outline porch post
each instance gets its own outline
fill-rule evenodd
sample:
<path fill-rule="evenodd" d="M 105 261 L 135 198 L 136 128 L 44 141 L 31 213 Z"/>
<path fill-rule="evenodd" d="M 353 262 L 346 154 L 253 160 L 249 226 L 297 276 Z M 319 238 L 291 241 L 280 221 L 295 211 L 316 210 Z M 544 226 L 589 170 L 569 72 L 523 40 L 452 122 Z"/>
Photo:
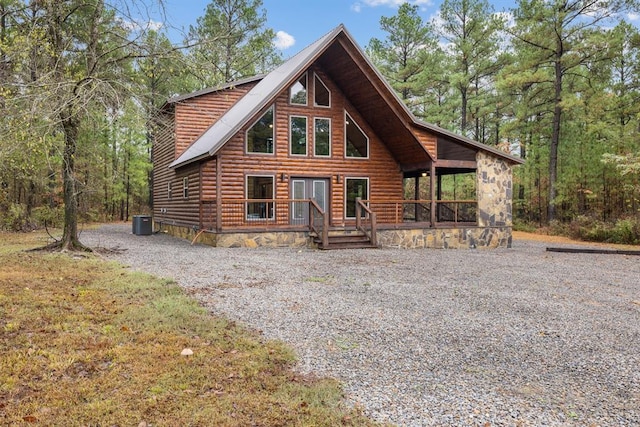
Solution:
<path fill-rule="evenodd" d="M 221 183 L 222 179 L 221 164 L 220 154 L 216 154 L 216 201 L 215 205 L 216 213 L 216 231 L 220 232 L 222 228 L 222 196 Z"/>
<path fill-rule="evenodd" d="M 435 178 L 436 172 L 435 163 L 433 160 L 430 165 L 430 201 L 431 199 L 430 206 L 430 217 L 431 227 L 434 227 L 436 222 L 436 207 L 437 209 L 436 200 L 436 176 Z"/>
<path fill-rule="evenodd" d="M 418 175 L 414 178 L 415 182 L 414 199 L 415 201 L 419 200 L 419 190 L 420 176 Z M 417 201 L 415 204 L 414 202 L 414 217 L 416 222 L 419 222 L 418 214 L 419 212 L 418 205 Z"/>

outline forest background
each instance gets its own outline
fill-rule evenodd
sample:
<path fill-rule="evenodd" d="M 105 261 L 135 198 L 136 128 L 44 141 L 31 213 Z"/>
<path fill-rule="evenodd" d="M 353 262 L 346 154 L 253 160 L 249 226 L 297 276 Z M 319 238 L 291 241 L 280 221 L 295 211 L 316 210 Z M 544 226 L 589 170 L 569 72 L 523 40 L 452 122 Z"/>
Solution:
<path fill-rule="evenodd" d="M 497 12 L 484 0 L 444 0 L 436 19 L 422 20 L 415 5 L 402 3 L 394 15 L 379 18 L 385 38 L 372 38 L 364 50 L 412 112 L 421 119 L 524 158 L 527 162 L 514 171 L 514 215 L 516 228 L 546 227 L 586 239 L 640 244 L 640 32 L 624 17 L 639 10 L 636 0 L 520 0 L 509 12 Z M 274 45 L 275 32 L 266 26 L 268 12 L 259 0 L 212 0 L 179 44 L 169 39 L 166 25 L 157 26 L 147 12 L 163 2 L 147 0 L 0 0 L 0 229 L 27 230 L 47 225 L 63 227 L 67 246 L 77 244 L 77 221 L 130 220 L 131 215 L 150 211 L 151 153 L 155 120 L 167 97 L 229 82 L 271 70 L 284 60 Z"/>

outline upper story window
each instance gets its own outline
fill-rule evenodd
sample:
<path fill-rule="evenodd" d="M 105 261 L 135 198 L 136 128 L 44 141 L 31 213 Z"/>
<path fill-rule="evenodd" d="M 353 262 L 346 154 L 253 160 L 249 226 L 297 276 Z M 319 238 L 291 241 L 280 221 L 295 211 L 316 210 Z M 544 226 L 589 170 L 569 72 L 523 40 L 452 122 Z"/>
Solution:
<path fill-rule="evenodd" d="M 330 107 L 331 99 L 331 95 L 329 90 L 326 86 L 318 76 L 314 74 L 314 105 L 324 107 Z"/>
<path fill-rule="evenodd" d="M 307 75 L 306 73 L 301 76 L 299 80 L 290 87 L 289 92 L 289 100 L 291 104 L 303 105 L 307 105 Z"/>
<path fill-rule="evenodd" d="M 248 130 L 246 134 L 246 150 L 250 153 L 256 153 L 273 154 L 274 150 L 274 108 L 272 105 Z"/>
<path fill-rule="evenodd" d="M 315 156 L 327 156 L 327 157 L 331 155 L 331 123 L 330 119 L 326 118 L 314 118 L 314 152 Z"/>
<path fill-rule="evenodd" d="M 290 116 L 290 153 L 293 155 L 307 155 L 307 118 L 299 116 Z"/>
<path fill-rule="evenodd" d="M 359 126 L 355 122 L 349 114 L 345 112 L 345 153 L 346 157 L 364 158 L 368 158 L 369 154 L 369 139 Z"/>

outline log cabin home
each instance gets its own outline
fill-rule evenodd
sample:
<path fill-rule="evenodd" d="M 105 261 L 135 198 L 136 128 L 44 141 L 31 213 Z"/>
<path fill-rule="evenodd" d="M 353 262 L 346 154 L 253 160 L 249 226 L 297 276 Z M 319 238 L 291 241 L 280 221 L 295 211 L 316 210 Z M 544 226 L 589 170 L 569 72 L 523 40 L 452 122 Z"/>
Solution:
<path fill-rule="evenodd" d="M 153 144 L 153 216 L 156 230 L 222 247 L 292 246 L 325 248 L 360 247 L 450 248 L 510 247 L 512 216 L 512 168 L 523 160 L 417 119 L 402 102 L 341 24 L 270 73 L 169 99 L 162 109 Z"/>

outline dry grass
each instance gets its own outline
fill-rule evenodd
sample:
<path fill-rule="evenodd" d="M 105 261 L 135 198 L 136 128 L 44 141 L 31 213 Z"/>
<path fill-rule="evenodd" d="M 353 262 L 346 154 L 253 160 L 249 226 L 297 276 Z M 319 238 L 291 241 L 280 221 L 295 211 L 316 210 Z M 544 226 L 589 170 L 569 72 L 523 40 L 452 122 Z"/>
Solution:
<path fill-rule="evenodd" d="M 26 253 L 21 250 L 43 243 L 42 234 L 1 234 L 0 259 L 0 425 L 116 425 L 127 426 L 144 424 L 156 426 L 219 425 L 225 426 L 344 425 L 374 425 L 358 413 L 342 407 L 340 387 L 335 381 L 303 377 L 289 369 L 294 358 L 290 350 L 276 342 L 261 342 L 259 337 L 223 319 L 212 317 L 174 284 L 147 275 L 130 273 L 120 266 L 92 258 L 77 258 L 60 254 Z M 193 356 L 181 356 L 184 348 L 193 349 Z"/>

